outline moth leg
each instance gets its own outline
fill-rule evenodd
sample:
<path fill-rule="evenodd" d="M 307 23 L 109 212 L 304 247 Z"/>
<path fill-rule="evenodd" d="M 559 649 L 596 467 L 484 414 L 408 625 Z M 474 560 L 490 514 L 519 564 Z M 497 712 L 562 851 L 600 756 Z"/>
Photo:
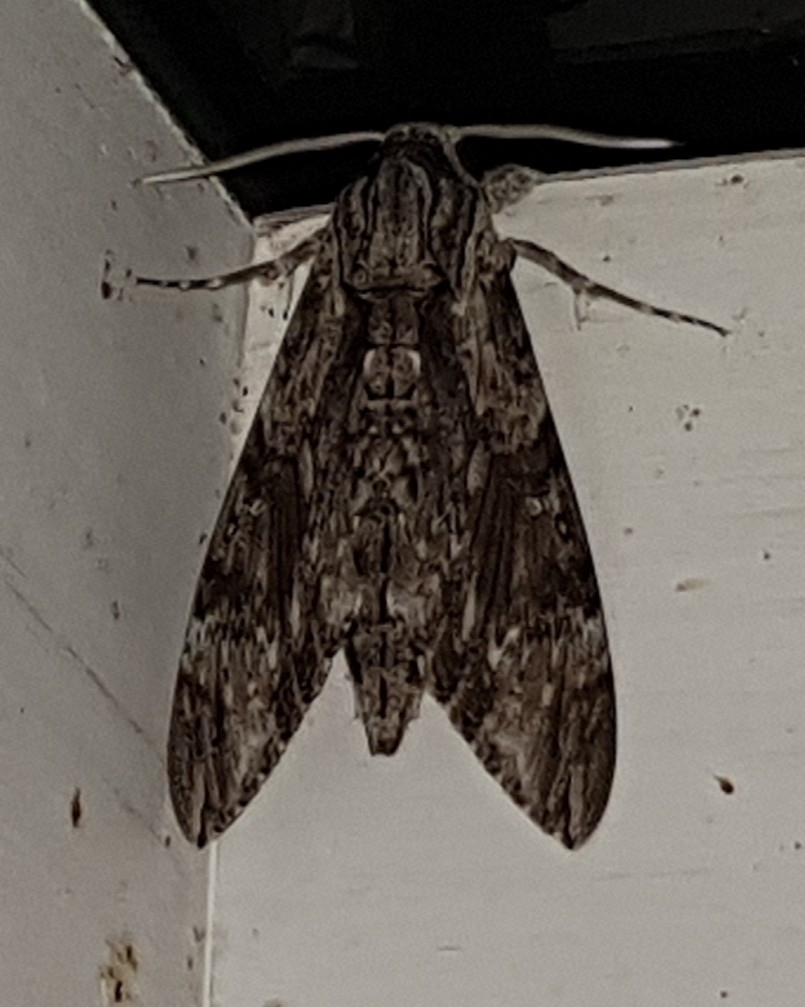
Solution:
<path fill-rule="evenodd" d="M 506 165 L 487 172 L 483 177 L 481 185 L 493 214 L 497 214 L 507 207 L 518 202 L 531 192 L 533 188 L 546 178 L 546 174 L 532 169 L 517 165 Z"/>
<path fill-rule="evenodd" d="M 730 333 L 726 328 L 696 316 L 663 308 L 629 296 L 605 285 L 600 284 L 571 266 L 551 251 L 533 242 L 520 239 L 510 239 L 508 243 L 518 255 L 535 263 L 553 274 L 569 287 L 577 295 L 585 295 L 590 298 L 606 299 L 642 313 L 666 319 L 673 322 L 692 325 L 715 332 L 724 337 Z"/>
<path fill-rule="evenodd" d="M 302 265 L 319 253 L 329 232 L 328 223 L 285 253 L 272 259 L 261 261 L 239 269 L 213 277 L 190 279 L 164 279 L 135 276 L 135 284 L 140 285 L 154 286 L 164 289 L 177 289 L 182 291 L 197 290 L 217 290 L 227 286 L 247 283 L 255 279 L 261 279 L 268 283 L 277 282 L 291 275 Z"/>

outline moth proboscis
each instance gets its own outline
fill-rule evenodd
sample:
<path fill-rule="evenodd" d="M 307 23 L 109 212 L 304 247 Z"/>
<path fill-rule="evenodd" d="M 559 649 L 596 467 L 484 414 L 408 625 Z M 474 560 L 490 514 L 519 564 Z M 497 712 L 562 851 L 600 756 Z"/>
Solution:
<path fill-rule="evenodd" d="M 178 820 L 187 838 L 201 846 L 230 826 L 270 775 L 325 681 L 334 655 L 344 649 L 370 752 L 394 754 L 426 691 L 438 701 L 489 772 L 540 827 L 572 849 L 583 843 L 599 823 L 610 793 L 616 754 L 615 694 L 603 610 L 585 529 L 539 370 L 509 274 L 518 254 L 538 263 L 579 293 L 726 334 L 726 329 L 700 318 L 652 306 L 597 283 L 534 242 L 499 238 L 491 213 L 520 198 L 540 176 L 524 168 L 501 168 L 479 183 L 461 166 L 455 143 L 474 131 L 414 123 L 389 130 L 366 173 L 345 188 L 326 223 L 288 253 L 211 279 L 180 281 L 138 279 L 139 283 L 194 289 L 285 277 L 310 260 L 310 275 L 275 362 L 210 541 L 190 616 L 173 703 L 168 750 L 169 787 Z M 157 176 L 157 180 L 205 175 L 247 162 L 248 156 L 205 168 Z M 578 142 L 602 142 L 595 134 L 571 134 Z M 608 138 L 613 146 L 639 143 Z"/>

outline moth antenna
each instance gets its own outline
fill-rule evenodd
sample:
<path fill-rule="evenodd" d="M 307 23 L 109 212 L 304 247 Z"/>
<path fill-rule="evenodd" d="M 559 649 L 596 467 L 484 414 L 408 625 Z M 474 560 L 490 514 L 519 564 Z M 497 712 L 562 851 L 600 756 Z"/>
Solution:
<path fill-rule="evenodd" d="M 137 180 L 143 185 L 162 184 L 207 178 L 264 161 L 292 154 L 333 149 L 358 143 L 379 142 L 383 139 L 384 133 L 373 131 L 365 131 L 332 135 L 314 139 L 305 138 L 279 142 L 225 158 L 205 165 L 189 166 L 149 175 Z"/>
<path fill-rule="evenodd" d="M 677 141 L 661 138 L 648 138 L 615 136 L 571 128 L 544 124 L 512 124 L 504 125 L 488 124 L 456 128 L 457 139 L 476 137 L 499 139 L 545 139 L 596 147 L 628 149 L 663 149 L 680 145 Z"/>

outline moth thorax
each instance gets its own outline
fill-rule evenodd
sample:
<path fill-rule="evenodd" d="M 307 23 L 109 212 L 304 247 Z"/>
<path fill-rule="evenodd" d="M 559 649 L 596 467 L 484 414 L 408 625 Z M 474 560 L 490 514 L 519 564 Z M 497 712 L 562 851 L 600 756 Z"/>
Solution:
<path fill-rule="evenodd" d="M 419 345 L 422 322 L 419 308 L 423 302 L 406 291 L 395 291 L 385 296 L 370 301 L 366 324 L 367 335 L 370 342 L 377 345 L 390 344 L 400 344 L 408 346 L 415 346 Z"/>
<path fill-rule="evenodd" d="M 346 216 L 364 220 L 363 239 L 353 246 L 344 249 L 344 278 L 359 294 L 397 288 L 424 292 L 443 280 L 430 247 L 430 227 L 434 197 L 430 177 L 422 167 L 404 158 L 391 157 L 381 163 L 374 178 L 354 197 L 357 203 L 348 208 Z"/>

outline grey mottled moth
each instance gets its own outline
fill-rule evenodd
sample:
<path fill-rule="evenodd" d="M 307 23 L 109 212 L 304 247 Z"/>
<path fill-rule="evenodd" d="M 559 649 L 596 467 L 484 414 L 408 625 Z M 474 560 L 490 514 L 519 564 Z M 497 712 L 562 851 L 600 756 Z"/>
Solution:
<path fill-rule="evenodd" d="M 170 789 L 179 825 L 200 847 L 231 825 L 270 775 L 325 681 L 335 653 L 345 651 L 370 752 L 394 754 L 426 691 L 436 698 L 488 771 L 539 826 L 570 848 L 582 844 L 598 824 L 608 801 L 616 754 L 615 695 L 603 611 L 585 530 L 540 374 L 510 277 L 516 254 L 532 259 L 581 291 L 667 318 L 725 331 L 707 321 L 650 306 L 597 284 L 533 242 L 499 239 L 491 215 L 533 185 L 535 172 L 503 168 L 479 183 L 461 167 L 455 141 L 470 132 L 421 124 L 399 126 L 387 133 L 369 169 L 341 194 L 326 225 L 286 256 L 210 280 L 141 282 L 189 288 L 285 276 L 312 257 L 311 273 L 277 358 L 211 538 L 189 621 L 173 704 L 168 751 Z"/>

